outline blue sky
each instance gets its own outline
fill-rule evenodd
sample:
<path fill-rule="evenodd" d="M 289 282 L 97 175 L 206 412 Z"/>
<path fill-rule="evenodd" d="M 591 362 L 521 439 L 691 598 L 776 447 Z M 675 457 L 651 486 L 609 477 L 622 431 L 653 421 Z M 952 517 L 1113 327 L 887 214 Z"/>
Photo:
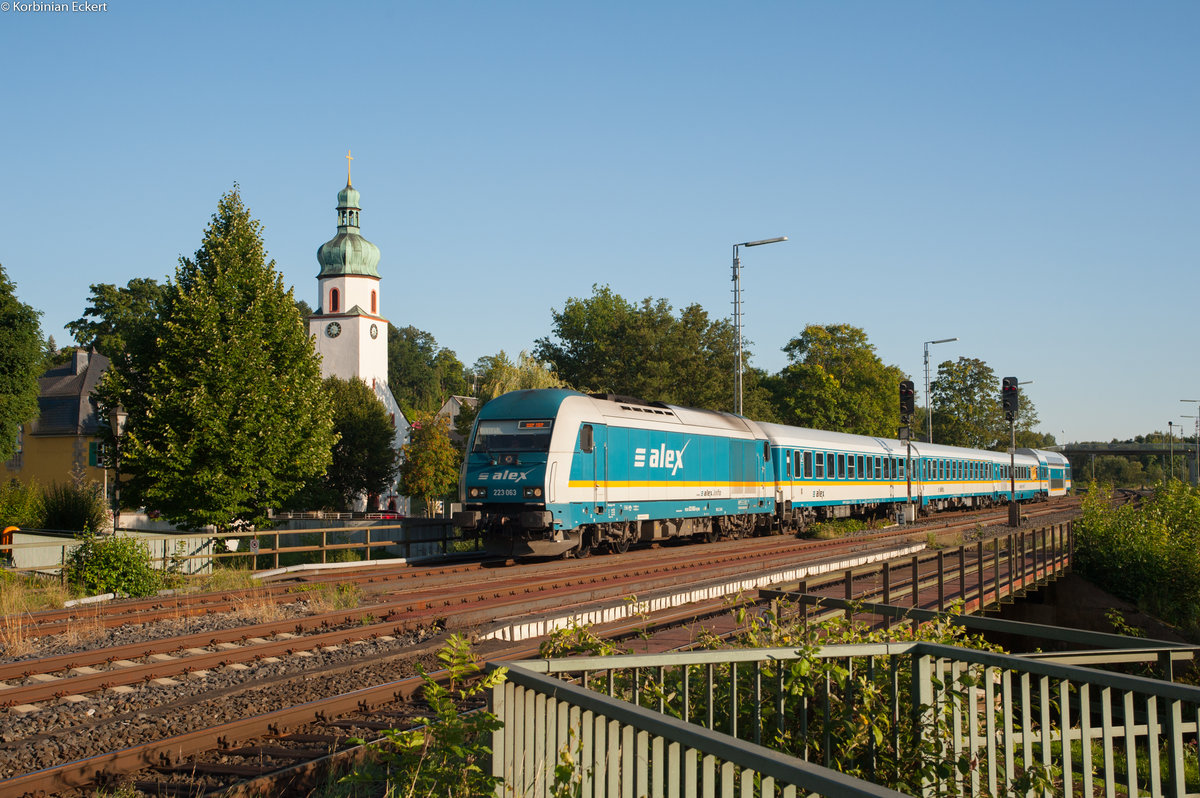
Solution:
<path fill-rule="evenodd" d="M 731 244 L 787 234 L 789 242 L 743 251 L 746 329 L 756 365 L 774 372 L 787 363 L 781 348 L 808 323 L 849 323 L 864 328 L 883 359 L 922 381 L 922 342 L 957 335 L 959 342 L 932 347 L 933 362 L 968 355 L 1026 381 L 1045 430 L 1066 441 L 1131 437 L 1197 410 L 1177 400 L 1200 397 L 1194 352 L 1200 332 L 1200 2 L 728 2 L 150 3 L 114 0 L 96 14 L 0 10 L 4 152 L 0 159 L 0 259 L 24 300 L 43 312 L 43 331 L 68 344 L 64 325 L 85 309 L 90 284 L 173 275 L 179 255 L 193 253 L 221 194 L 237 182 L 288 285 L 315 306 L 316 248 L 335 233 L 334 204 L 351 148 L 365 236 L 381 248 L 382 311 L 393 323 L 425 329 L 468 364 L 501 348 L 513 355 L 550 331 L 551 310 L 605 282 L 629 300 L 665 297 L 677 308 L 698 302 L 715 316 L 731 316 Z"/>

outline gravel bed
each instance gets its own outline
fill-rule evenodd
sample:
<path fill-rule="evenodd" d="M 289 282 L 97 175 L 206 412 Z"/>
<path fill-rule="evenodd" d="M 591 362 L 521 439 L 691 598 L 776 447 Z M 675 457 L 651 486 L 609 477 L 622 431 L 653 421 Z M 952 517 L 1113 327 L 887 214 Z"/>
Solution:
<path fill-rule="evenodd" d="M 286 655 L 277 662 L 250 662 L 244 667 L 220 667 L 202 676 L 183 677 L 174 685 L 142 684 L 128 693 L 109 691 L 87 695 L 82 702 L 47 701 L 28 714 L 8 708 L 0 709 L 0 779 L 209 726 L 215 723 L 289 707 L 318 698 L 403 678 L 415 673 L 411 660 L 415 645 L 434 636 L 431 632 L 394 638 L 360 641 L 330 651 L 322 649 L 303 655 Z M 106 630 L 83 646 L 83 650 L 244 625 L 249 621 L 232 615 L 210 615 Z M 50 638 L 36 656 L 64 653 L 77 649 Z M 302 602 L 288 608 L 297 618 L 308 614 Z"/>

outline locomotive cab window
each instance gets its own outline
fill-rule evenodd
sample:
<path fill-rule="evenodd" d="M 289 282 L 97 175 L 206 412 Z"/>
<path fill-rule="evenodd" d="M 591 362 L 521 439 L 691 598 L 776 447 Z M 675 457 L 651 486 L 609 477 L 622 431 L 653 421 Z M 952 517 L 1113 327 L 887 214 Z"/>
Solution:
<path fill-rule="evenodd" d="M 553 420 L 532 420 L 528 421 L 508 420 L 489 420 L 477 421 L 472 452 L 545 452 L 549 451 Z"/>

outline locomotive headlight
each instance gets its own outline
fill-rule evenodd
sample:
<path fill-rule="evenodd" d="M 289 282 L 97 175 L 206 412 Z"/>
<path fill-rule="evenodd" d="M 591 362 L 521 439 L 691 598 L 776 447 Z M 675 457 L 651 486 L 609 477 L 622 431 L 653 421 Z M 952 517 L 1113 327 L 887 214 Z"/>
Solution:
<path fill-rule="evenodd" d="M 523 493 L 525 499 L 540 499 L 543 495 L 543 489 L 540 487 L 525 487 Z"/>
<path fill-rule="evenodd" d="M 470 487 L 468 490 L 468 497 L 474 499 L 479 499 L 486 498 L 487 494 L 487 489 L 484 487 Z"/>

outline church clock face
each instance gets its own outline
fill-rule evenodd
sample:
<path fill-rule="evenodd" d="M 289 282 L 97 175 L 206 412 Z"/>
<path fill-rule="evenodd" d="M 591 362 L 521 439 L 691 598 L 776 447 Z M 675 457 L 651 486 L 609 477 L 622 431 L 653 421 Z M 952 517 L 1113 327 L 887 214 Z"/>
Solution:
<path fill-rule="evenodd" d="M 330 338 L 335 338 L 339 336 L 341 332 L 341 326 L 337 321 L 331 322 L 325 327 L 325 334 Z"/>
<path fill-rule="evenodd" d="M 371 338 L 374 339 L 378 338 L 379 332 L 378 327 L 375 323 L 370 326 L 369 333 Z"/>

